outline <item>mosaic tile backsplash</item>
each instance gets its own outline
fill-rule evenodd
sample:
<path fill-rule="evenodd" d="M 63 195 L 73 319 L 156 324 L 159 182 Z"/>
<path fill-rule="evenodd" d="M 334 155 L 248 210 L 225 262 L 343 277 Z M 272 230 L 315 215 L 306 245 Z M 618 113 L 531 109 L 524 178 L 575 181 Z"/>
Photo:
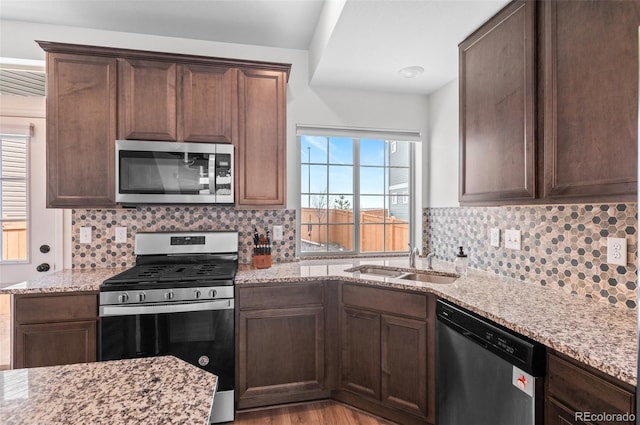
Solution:
<path fill-rule="evenodd" d="M 207 207 L 193 206 L 167 207 L 150 206 L 130 209 L 72 210 L 72 268 L 83 268 L 131 267 L 135 261 L 134 247 L 135 233 L 140 232 L 171 231 L 239 231 L 239 263 L 248 264 L 252 262 L 253 230 L 255 226 L 261 234 L 268 227 L 272 232 L 274 225 L 283 225 L 283 241 L 272 241 L 272 256 L 274 262 L 293 261 L 295 256 L 295 210 L 237 210 L 231 207 Z M 92 244 L 79 244 L 79 233 L 82 226 L 92 226 Z M 124 226 L 128 228 L 127 243 L 115 243 L 115 230 L 116 226 Z"/>
<path fill-rule="evenodd" d="M 524 281 L 560 289 L 579 295 L 589 297 L 618 307 L 637 308 L 637 263 L 638 247 L 637 204 L 590 205 L 434 208 L 423 209 L 423 249 L 425 253 L 432 252 L 436 258 L 447 261 L 454 261 L 458 246 L 463 246 L 469 258 L 469 267 L 492 272 Z M 608 237 L 626 237 L 628 246 L 627 266 L 607 265 L 607 246 L 606 241 Z M 504 229 L 520 229 L 522 238 L 522 249 L 518 251 L 504 248 Z M 500 228 L 500 248 L 490 246 L 490 228 Z"/>

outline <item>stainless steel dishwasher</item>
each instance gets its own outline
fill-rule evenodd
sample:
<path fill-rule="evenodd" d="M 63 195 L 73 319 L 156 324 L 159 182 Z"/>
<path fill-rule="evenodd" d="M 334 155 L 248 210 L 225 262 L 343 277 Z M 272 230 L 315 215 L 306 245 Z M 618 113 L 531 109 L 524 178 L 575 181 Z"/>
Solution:
<path fill-rule="evenodd" d="M 439 425 L 531 425 L 543 423 L 543 380 L 545 364 L 545 350 L 544 346 L 479 316 L 445 301 L 437 300 L 437 421 Z"/>

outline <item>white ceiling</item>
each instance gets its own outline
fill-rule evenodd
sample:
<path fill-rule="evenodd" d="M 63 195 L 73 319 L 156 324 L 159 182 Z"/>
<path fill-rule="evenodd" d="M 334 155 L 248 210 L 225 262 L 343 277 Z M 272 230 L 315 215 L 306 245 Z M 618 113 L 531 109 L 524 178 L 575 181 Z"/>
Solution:
<path fill-rule="evenodd" d="M 99 0 L 0 0 L 0 19 L 79 27 L 233 43 L 308 50 L 316 34 L 311 54 L 314 58 L 311 71 L 311 85 L 366 89 L 402 93 L 427 94 L 455 78 L 457 74 L 457 44 L 508 2 L 508 0 L 327 0 L 327 6 L 324 0 Z M 424 67 L 425 73 L 413 79 L 401 78 L 398 73 L 401 68 L 416 65 Z M 322 11 L 324 6 L 338 12 L 331 15 Z"/>

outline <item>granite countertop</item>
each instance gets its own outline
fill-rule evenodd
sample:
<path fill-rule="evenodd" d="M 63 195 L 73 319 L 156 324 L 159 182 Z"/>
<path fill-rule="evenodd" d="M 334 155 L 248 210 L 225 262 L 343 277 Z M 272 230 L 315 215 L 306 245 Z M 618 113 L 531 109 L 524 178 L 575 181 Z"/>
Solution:
<path fill-rule="evenodd" d="M 616 307 L 562 291 L 495 275 L 471 270 L 469 274 L 450 284 L 434 284 L 346 272 L 346 269 L 365 264 L 379 265 L 407 269 L 408 261 L 407 257 L 374 257 L 313 260 L 275 264 L 269 269 L 254 269 L 250 266 L 241 266 L 236 278 L 236 286 L 247 286 L 280 283 L 296 285 L 311 281 L 339 280 L 383 287 L 429 293 L 451 301 L 571 357 L 632 385 L 637 385 L 637 311 Z M 97 269 L 93 271 L 64 271 L 52 274 L 36 280 L 0 289 L 0 293 L 64 292 L 90 290 L 96 291 L 103 280 L 122 271 L 124 269 Z M 435 269 L 452 272 L 452 264 L 434 262 Z M 416 269 L 426 269 L 425 258 L 416 258 Z"/>
<path fill-rule="evenodd" d="M 35 279 L 0 288 L 0 294 L 23 294 L 34 293 L 57 292 L 76 292 L 93 291 L 97 292 L 101 283 L 105 280 L 119 273 L 123 272 L 127 268 L 102 268 L 100 269 L 69 269 L 51 273 Z"/>
<path fill-rule="evenodd" d="M 117 425 L 134 423 L 157 424 L 208 424 L 214 394 L 217 383 L 216 376 L 171 356 L 158 357 L 11 370 L 0 372 L 0 423 L 5 424 L 79 424 L 84 423 Z"/>
<path fill-rule="evenodd" d="M 299 262 L 274 264 L 270 269 L 256 270 L 243 266 L 236 277 L 236 285 L 242 286 L 261 285 L 272 283 L 304 284 L 304 282 L 333 279 L 383 287 L 431 293 L 485 317 L 629 384 L 637 385 L 637 311 L 616 307 L 562 291 L 491 274 L 471 270 L 468 276 L 462 277 L 451 284 L 438 284 L 410 281 L 344 271 L 357 265 L 370 264 L 409 270 L 407 258 L 346 258 L 327 260 L 308 260 Z M 450 263 L 434 262 L 434 269 L 447 272 L 453 271 Z M 416 269 L 426 269 L 425 258 L 416 258 Z"/>

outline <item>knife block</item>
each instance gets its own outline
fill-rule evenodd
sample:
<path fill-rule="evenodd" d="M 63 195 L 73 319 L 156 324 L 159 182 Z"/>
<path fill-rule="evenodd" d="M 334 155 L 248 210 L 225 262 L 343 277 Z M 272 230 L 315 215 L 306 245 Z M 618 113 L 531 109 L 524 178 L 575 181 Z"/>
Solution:
<path fill-rule="evenodd" d="M 254 255 L 253 258 L 253 262 L 254 268 L 259 269 L 261 269 L 270 268 L 272 264 L 272 258 L 271 254 L 264 254 L 262 255 Z"/>

